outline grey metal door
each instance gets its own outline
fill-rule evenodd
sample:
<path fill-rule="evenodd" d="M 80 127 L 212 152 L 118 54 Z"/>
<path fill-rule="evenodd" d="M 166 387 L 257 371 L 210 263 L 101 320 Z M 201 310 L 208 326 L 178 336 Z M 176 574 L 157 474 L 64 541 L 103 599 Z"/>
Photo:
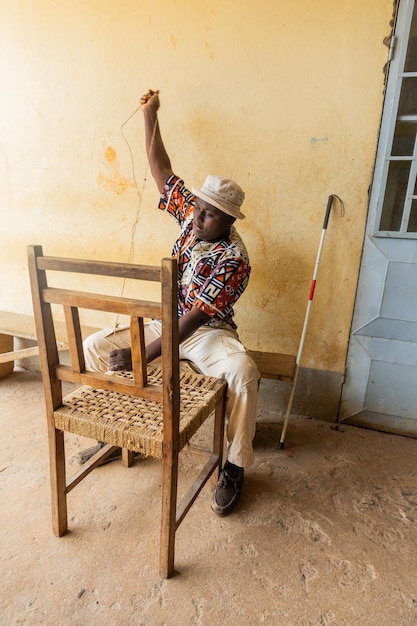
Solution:
<path fill-rule="evenodd" d="M 346 378 L 343 388 L 339 419 L 381 430 L 417 436 L 417 160 L 417 12 L 416 1 L 402 0 L 399 7 L 395 31 L 394 55 L 390 64 L 369 212 L 347 361 Z"/>

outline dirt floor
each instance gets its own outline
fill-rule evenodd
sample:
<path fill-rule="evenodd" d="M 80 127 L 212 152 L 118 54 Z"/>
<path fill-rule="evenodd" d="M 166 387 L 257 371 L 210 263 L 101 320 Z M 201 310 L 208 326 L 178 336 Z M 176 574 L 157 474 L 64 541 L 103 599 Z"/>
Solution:
<path fill-rule="evenodd" d="M 149 459 L 138 460 L 129 470 L 117 462 L 99 468 L 69 495 L 70 532 L 63 538 L 55 538 L 51 530 L 47 446 L 42 387 L 39 374 L 16 370 L 0 382 L 0 420 L 2 431 L 0 442 L 0 625 L 107 626 L 189 626 L 322 625 L 398 626 L 417 623 L 417 440 L 300 417 L 292 417 L 284 450 L 277 450 L 282 420 L 282 411 L 259 410 L 255 447 L 256 463 L 246 474 L 244 492 L 236 513 L 226 518 L 216 517 L 210 510 L 210 491 L 207 485 L 177 533 L 176 577 L 162 581 L 158 574 L 160 463 Z M 181 461 L 181 486 L 201 460 L 199 455 L 186 450 Z M 68 439 L 70 457 L 89 441 L 74 437 Z M 70 470 L 77 466 L 70 458 Z"/>

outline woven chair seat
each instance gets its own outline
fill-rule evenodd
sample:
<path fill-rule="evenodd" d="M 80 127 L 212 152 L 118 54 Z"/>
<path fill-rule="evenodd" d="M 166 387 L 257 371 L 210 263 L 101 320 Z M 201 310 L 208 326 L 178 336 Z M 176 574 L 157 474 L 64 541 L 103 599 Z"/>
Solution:
<path fill-rule="evenodd" d="M 145 456 L 162 458 L 163 430 L 163 416 L 161 403 L 116 392 L 93 388 L 88 386 L 81 386 L 63 398 L 63 406 L 54 411 L 55 427 L 60 430 L 105 442 L 140 453 Z M 180 374 L 180 437 L 179 448 L 182 449 L 215 408 L 216 402 L 216 393 L 214 389 L 218 379 L 198 374 L 188 369 Z M 150 366 L 148 370 L 148 384 L 162 385 L 162 367 Z M 132 372 L 115 372 L 113 376 L 121 376 L 125 378 L 132 378 Z"/>

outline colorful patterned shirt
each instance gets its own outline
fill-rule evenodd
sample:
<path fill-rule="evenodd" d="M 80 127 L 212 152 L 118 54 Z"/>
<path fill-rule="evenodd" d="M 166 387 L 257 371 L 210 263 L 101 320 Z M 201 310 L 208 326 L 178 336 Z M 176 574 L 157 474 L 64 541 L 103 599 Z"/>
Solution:
<path fill-rule="evenodd" d="M 193 306 L 197 306 L 211 318 L 207 325 L 218 327 L 229 325 L 236 330 L 236 325 L 233 320 L 233 306 L 247 286 L 251 269 L 246 248 L 241 238 L 232 224 L 228 238 L 220 241 L 210 242 L 198 240 L 192 232 L 195 196 L 187 190 L 182 179 L 173 174 L 166 182 L 158 207 L 174 217 L 181 229 L 180 234 L 174 245 L 172 254 L 178 260 L 178 273 L 179 317 L 188 312 Z"/>

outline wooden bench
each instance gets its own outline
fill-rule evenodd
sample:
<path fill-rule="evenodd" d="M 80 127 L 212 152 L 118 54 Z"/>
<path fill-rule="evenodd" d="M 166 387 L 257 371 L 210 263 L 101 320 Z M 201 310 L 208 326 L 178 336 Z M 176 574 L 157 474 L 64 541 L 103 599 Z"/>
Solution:
<path fill-rule="evenodd" d="M 285 354 L 247 350 L 248 353 L 255 362 L 257 366 L 262 378 L 274 379 L 287 382 L 291 382 L 294 376 L 296 361 L 296 357 L 293 355 L 289 355 Z"/>
<path fill-rule="evenodd" d="M 261 374 L 261 378 L 266 378 L 289 382 L 293 381 L 296 360 L 295 356 L 285 354 L 248 350 L 248 354 L 253 358 Z M 7 336 L 37 341 L 34 317 L 27 315 L 4 311 L 0 311 L 0 337 Z M 34 357 L 39 355 L 39 349 L 37 345 L 32 347 L 15 350 L 13 349 L 6 352 L 0 353 L 0 364 L 11 363 L 19 359 Z M 68 347 L 65 322 L 55 322 L 55 329 L 60 349 L 66 350 Z M 84 338 L 100 329 L 90 326 L 83 326 L 82 328 Z M 12 367 L 8 373 L 12 372 Z"/>
<path fill-rule="evenodd" d="M 37 341 L 35 322 L 32 316 L 12 312 L 0 311 L 0 338 L 8 336 Z M 0 364 L 9 363 L 19 359 L 34 357 L 39 355 L 39 349 L 37 345 L 32 347 L 15 350 L 14 349 L 0 353 Z M 55 322 L 55 330 L 57 335 L 58 345 L 61 350 L 66 350 L 68 345 L 65 322 Z M 99 329 L 89 326 L 83 326 L 83 335 L 87 336 Z M 13 348 L 13 342 L 9 346 Z"/>

